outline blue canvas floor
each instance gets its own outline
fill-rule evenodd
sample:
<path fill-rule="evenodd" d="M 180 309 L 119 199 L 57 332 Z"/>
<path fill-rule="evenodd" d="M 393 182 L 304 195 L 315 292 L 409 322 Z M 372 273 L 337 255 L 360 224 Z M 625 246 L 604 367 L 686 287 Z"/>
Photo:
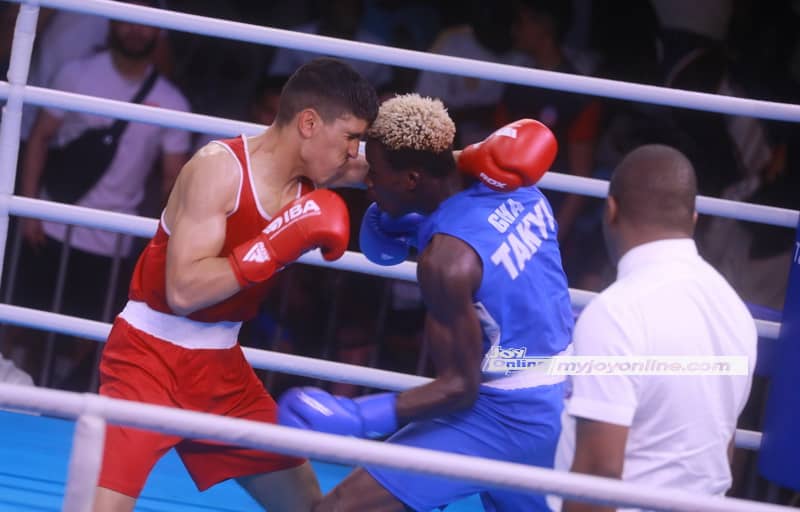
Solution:
<path fill-rule="evenodd" d="M 0 411 L 0 512 L 30 512 L 39 511 L 56 512 L 61 508 L 74 427 L 74 422 L 61 419 L 20 414 Z M 260 507 L 233 481 L 224 482 L 202 493 L 198 492 L 175 452 L 171 451 L 159 462 L 151 475 L 136 507 L 137 512 L 240 512 L 261 511 Z M 320 462 L 313 462 L 323 491 L 330 490 L 350 471 L 350 467 Z M 476 496 L 454 504 L 447 508 L 447 512 L 467 512 L 484 510 Z"/>

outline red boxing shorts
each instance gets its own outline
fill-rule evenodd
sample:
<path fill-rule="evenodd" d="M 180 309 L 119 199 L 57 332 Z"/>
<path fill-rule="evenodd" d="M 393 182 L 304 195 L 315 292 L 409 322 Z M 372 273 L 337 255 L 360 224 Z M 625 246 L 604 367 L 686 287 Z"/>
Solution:
<path fill-rule="evenodd" d="M 117 317 L 105 347 L 100 367 L 100 395 L 180 408 L 269 423 L 277 423 L 277 406 L 247 362 L 239 345 L 224 349 L 187 349 L 162 340 L 133 327 L 123 319 Z M 305 459 L 222 444 L 218 442 L 188 439 L 156 432 L 109 424 L 106 431 L 105 450 L 99 485 L 135 498 L 139 495 L 153 466 L 171 448 L 175 448 L 199 490 L 204 490 L 226 479 L 284 470 L 301 465 Z"/>

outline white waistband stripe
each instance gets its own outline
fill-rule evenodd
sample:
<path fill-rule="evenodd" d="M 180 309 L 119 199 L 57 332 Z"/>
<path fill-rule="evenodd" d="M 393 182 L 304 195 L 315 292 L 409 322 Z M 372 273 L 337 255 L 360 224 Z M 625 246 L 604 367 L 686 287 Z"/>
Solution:
<path fill-rule="evenodd" d="M 188 349 L 225 349 L 234 346 L 237 342 L 241 322 L 226 322 L 206 323 L 156 311 L 143 302 L 129 301 L 119 316 L 138 329 L 163 340 Z"/>

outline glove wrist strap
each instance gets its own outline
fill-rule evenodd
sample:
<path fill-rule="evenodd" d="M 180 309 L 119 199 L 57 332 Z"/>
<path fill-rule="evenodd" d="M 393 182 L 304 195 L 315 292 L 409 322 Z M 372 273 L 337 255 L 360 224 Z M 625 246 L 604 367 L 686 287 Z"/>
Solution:
<path fill-rule="evenodd" d="M 382 393 L 361 397 L 353 400 L 358 404 L 363 422 L 363 427 L 365 435 L 369 437 L 380 437 L 396 431 L 398 427 L 398 423 L 396 411 L 396 393 Z"/>

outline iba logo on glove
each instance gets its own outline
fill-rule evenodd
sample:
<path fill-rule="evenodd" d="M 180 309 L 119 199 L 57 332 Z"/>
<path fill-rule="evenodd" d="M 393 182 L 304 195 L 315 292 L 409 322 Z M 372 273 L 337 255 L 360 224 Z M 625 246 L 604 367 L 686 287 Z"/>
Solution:
<path fill-rule="evenodd" d="M 276 234 L 283 229 L 292 223 L 308 215 L 321 215 L 321 209 L 314 200 L 310 199 L 303 203 L 295 205 L 283 212 L 283 214 L 272 221 L 263 231 L 266 235 L 272 233 Z"/>
<path fill-rule="evenodd" d="M 262 263 L 268 261 L 270 258 L 265 246 L 263 242 L 259 242 L 251 247 L 243 258 L 243 261 L 247 262 L 251 262 Z"/>

